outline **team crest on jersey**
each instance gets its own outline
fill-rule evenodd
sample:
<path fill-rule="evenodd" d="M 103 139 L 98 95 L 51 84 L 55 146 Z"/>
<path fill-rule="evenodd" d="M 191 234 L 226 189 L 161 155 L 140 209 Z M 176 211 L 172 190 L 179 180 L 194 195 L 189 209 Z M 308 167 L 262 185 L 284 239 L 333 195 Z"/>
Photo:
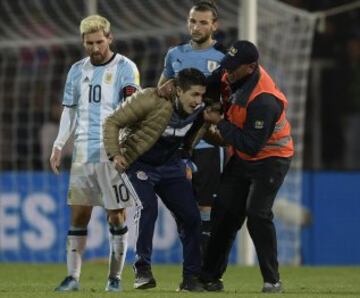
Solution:
<path fill-rule="evenodd" d="M 209 72 L 213 72 L 218 66 L 219 65 L 217 61 L 212 60 L 208 60 L 207 63 L 207 67 Z"/>
<path fill-rule="evenodd" d="M 112 83 L 113 75 L 111 72 L 107 72 L 106 74 L 105 72 L 104 81 L 106 84 L 110 84 Z"/>
<path fill-rule="evenodd" d="M 143 171 L 138 171 L 137 170 L 136 175 L 139 180 L 146 181 L 148 178 L 147 174 Z"/>

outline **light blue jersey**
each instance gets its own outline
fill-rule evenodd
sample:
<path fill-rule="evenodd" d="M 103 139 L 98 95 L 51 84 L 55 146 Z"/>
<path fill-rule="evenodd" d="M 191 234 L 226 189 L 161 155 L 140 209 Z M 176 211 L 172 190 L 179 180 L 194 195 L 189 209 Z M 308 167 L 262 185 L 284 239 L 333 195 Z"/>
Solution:
<path fill-rule="evenodd" d="M 131 86 L 139 90 L 139 73 L 135 64 L 129 59 L 119 54 L 115 54 L 110 61 L 102 65 L 94 66 L 88 57 L 72 65 L 67 77 L 64 93 L 63 101 L 63 105 L 76 108 L 77 114 L 75 130 L 74 152 L 73 161 L 82 163 L 107 161 L 108 158 L 105 152 L 102 137 L 102 126 L 103 120 L 117 108 L 124 98 L 124 87 Z"/>
<path fill-rule="evenodd" d="M 188 68 L 195 68 L 199 70 L 205 74 L 203 75 L 209 76 L 220 64 L 221 59 L 225 56 L 224 51 L 222 47 L 217 43 L 205 49 L 193 49 L 190 43 L 185 43 L 172 48 L 168 51 L 166 56 L 164 65 L 163 76 L 169 79 L 175 77 L 177 73 L 183 69 Z M 213 147 L 202 140 L 198 145 L 197 145 L 196 149 Z"/>

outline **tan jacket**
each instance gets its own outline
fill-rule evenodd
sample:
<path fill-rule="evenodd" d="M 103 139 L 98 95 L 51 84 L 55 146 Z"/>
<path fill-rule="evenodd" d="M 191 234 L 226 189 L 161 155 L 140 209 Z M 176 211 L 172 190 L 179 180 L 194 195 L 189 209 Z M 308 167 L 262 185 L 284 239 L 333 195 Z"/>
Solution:
<path fill-rule="evenodd" d="M 106 152 L 110 159 L 119 154 L 123 156 L 129 165 L 135 161 L 140 156 L 150 149 L 154 145 L 166 128 L 173 111 L 173 106 L 172 101 L 159 96 L 156 88 L 147 88 L 135 93 L 124 101 L 121 106 L 106 119 L 103 126 L 103 139 Z"/>

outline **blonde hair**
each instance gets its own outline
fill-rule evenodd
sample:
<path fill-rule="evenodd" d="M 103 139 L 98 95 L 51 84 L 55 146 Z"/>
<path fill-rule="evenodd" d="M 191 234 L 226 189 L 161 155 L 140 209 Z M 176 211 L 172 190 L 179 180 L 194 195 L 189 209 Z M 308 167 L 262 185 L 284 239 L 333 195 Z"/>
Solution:
<path fill-rule="evenodd" d="M 109 21 L 106 18 L 99 15 L 90 15 L 82 20 L 80 24 L 80 32 L 82 37 L 84 34 L 93 33 L 99 31 L 103 31 L 105 36 L 108 36 L 110 33 L 110 29 L 111 25 Z"/>

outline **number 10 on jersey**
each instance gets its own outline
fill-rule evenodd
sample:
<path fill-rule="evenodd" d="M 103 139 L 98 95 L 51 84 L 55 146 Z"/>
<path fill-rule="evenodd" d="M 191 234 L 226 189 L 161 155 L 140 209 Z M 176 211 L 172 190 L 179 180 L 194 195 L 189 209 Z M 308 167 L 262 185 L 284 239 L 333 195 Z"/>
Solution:
<path fill-rule="evenodd" d="M 89 103 L 95 102 L 93 103 L 99 103 L 101 100 L 101 85 L 94 85 L 90 84 L 89 87 Z"/>

